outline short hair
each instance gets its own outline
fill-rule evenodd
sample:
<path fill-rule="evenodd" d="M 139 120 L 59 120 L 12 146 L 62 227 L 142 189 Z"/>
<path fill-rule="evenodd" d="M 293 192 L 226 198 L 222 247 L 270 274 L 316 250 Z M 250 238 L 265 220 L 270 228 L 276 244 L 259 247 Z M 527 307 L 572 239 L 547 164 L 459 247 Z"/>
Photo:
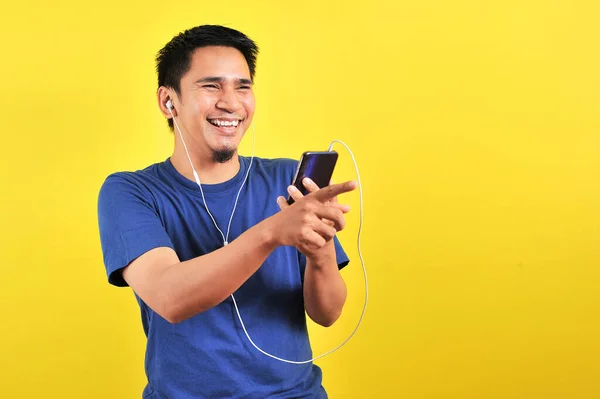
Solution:
<path fill-rule="evenodd" d="M 209 46 L 215 46 L 232 47 L 241 52 L 247 62 L 252 81 L 255 75 L 256 61 L 259 50 L 255 42 L 244 34 L 234 29 L 217 25 L 202 25 L 183 31 L 173 38 L 159 51 L 156 57 L 156 67 L 158 78 L 158 87 L 165 86 L 173 89 L 179 95 L 181 89 L 180 85 L 181 79 L 189 70 L 193 53 L 196 49 Z M 169 126 L 173 129 L 173 121 L 168 119 Z"/>

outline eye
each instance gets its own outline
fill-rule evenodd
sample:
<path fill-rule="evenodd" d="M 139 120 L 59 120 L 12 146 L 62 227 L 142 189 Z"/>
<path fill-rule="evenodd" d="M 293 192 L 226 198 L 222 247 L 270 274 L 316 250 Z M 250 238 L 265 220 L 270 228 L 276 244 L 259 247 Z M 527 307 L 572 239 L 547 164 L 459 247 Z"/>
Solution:
<path fill-rule="evenodd" d="M 207 84 L 202 86 L 204 88 L 215 90 L 218 89 L 218 86 L 214 84 Z"/>
<path fill-rule="evenodd" d="M 245 85 L 241 86 L 237 89 L 242 90 L 250 90 L 251 88 L 252 87 L 248 85 Z"/>

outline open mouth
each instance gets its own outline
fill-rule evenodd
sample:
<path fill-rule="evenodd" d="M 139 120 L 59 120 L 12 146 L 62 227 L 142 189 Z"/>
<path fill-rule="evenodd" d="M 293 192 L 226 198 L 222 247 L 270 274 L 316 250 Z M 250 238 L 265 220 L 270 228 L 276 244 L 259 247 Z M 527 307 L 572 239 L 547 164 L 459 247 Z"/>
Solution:
<path fill-rule="evenodd" d="M 235 128 L 240 124 L 241 120 L 237 119 L 207 119 L 208 122 L 217 127 L 224 128 Z"/>

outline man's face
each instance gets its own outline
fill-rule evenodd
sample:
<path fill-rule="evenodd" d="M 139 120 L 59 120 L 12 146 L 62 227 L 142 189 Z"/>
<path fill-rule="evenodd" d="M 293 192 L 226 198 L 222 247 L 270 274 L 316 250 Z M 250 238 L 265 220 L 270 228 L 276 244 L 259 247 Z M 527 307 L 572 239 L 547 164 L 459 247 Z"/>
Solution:
<path fill-rule="evenodd" d="M 181 126 L 184 136 L 187 131 L 193 141 L 187 145 L 195 147 L 212 156 L 213 160 L 219 162 L 226 162 L 235 154 L 240 141 L 251 123 L 255 107 L 255 100 L 248 66 L 243 54 L 234 48 L 210 46 L 196 49 L 192 56 L 190 70 L 181 78 L 178 112 L 178 116 L 185 127 Z"/>

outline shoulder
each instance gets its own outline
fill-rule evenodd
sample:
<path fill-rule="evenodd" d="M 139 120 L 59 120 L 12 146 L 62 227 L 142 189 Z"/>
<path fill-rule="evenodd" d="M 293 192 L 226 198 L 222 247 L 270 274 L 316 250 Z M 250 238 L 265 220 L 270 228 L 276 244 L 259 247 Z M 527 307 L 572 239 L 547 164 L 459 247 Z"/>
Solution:
<path fill-rule="evenodd" d="M 151 191 L 149 187 L 153 182 L 157 180 L 157 171 L 160 166 L 158 163 L 136 171 L 123 171 L 115 172 L 107 176 L 100 188 L 99 195 L 99 200 L 113 202 L 115 199 L 133 196 L 139 198 L 147 198 L 151 196 Z"/>

